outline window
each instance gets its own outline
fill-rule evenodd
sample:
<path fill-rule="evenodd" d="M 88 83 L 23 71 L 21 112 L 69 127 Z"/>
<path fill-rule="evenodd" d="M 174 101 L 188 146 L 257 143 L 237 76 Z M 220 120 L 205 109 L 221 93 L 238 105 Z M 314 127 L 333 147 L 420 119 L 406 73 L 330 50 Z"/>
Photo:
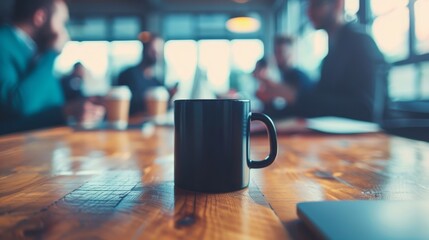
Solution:
<path fill-rule="evenodd" d="M 326 55 L 328 51 L 328 37 L 325 31 L 321 30 L 314 30 L 313 28 L 307 27 L 303 35 L 296 41 L 297 47 L 297 51 L 296 58 L 298 66 L 302 67 L 313 79 L 319 79 L 320 70 L 319 68 L 323 59 Z"/>
<path fill-rule="evenodd" d="M 356 16 L 358 12 L 360 7 L 359 0 L 345 0 L 345 12 L 347 16 L 350 20 L 356 19 Z"/>
<path fill-rule="evenodd" d="M 409 9 L 407 8 L 408 0 L 372 0 L 371 5 L 372 11 L 375 17 L 372 28 L 374 38 L 381 50 L 389 60 L 393 61 L 396 60 L 401 60 L 407 57 L 409 53 L 408 49 L 409 43 Z"/>
<path fill-rule="evenodd" d="M 164 21 L 164 28 L 163 28 L 166 38 L 188 38 L 193 35 L 194 30 L 193 23 L 193 19 L 191 15 L 187 14 L 173 14 L 166 16 L 166 17 Z"/>
<path fill-rule="evenodd" d="M 166 74 L 166 85 L 171 84 L 175 82 L 180 82 L 179 91 L 177 94 L 177 98 L 189 98 L 191 93 L 192 89 L 193 80 L 196 69 L 197 63 L 197 45 L 196 41 L 192 40 L 175 40 L 171 41 L 166 41 L 164 48 L 164 53 L 167 71 Z"/>
<path fill-rule="evenodd" d="M 111 84 L 111 80 L 116 77 L 119 72 L 128 66 L 136 64 L 140 61 L 141 55 L 142 47 L 139 41 L 115 41 L 111 42 L 103 41 L 84 41 L 82 42 L 72 41 L 67 43 L 61 54 L 57 59 L 55 65 L 55 71 L 59 76 L 67 74 L 71 71 L 72 67 L 76 62 L 80 62 L 88 69 L 89 75 L 84 84 L 84 91 L 87 96 L 94 95 L 103 94 L 107 91 Z"/>
<path fill-rule="evenodd" d="M 112 19 L 112 28 L 113 38 L 116 39 L 123 39 L 127 40 L 132 39 L 136 39 L 140 31 L 140 19 L 136 17 L 117 17 Z"/>
<path fill-rule="evenodd" d="M 180 89 L 179 96 L 182 98 L 189 98 L 193 87 L 196 70 L 200 69 L 206 78 L 209 86 L 214 93 L 225 93 L 229 88 L 229 77 L 232 70 L 246 74 L 252 71 L 257 60 L 263 56 L 263 45 L 262 41 L 254 39 L 237 39 L 235 40 L 177 40 L 167 41 L 164 47 L 165 61 L 166 65 L 165 72 L 165 81 L 166 85 L 173 85 L 177 82 L 180 82 Z M 104 41 L 70 41 L 65 47 L 63 51 L 56 61 L 55 70 L 59 76 L 67 74 L 71 71 L 73 65 L 77 62 L 81 62 L 88 70 L 90 74 L 90 78 L 85 82 L 84 89 L 86 95 L 93 95 L 104 94 L 108 89 L 119 73 L 127 67 L 137 64 L 141 60 L 142 44 L 138 41 L 114 41 L 110 42 Z"/>
<path fill-rule="evenodd" d="M 207 79 L 210 87 L 216 92 L 225 92 L 228 90 L 229 84 L 228 78 L 230 70 L 230 57 L 229 40 L 202 40 L 198 42 L 199 52 L 199 60 L 198 65 L 207 75 Z"/>
<path fill-rule="evenodd" d="M 422 63 L 420 67 L 421 71 L 421 98 L 425 99 L 429 99 L 429 62 L 424 62 L 426 63 Z"/>
<path fill-rule="evenodd" d="M 68 24 L 68 28 L 70 35 L 73 40 L 80 41 L 96 40 L 99 41 L 128 40 L 135 40 L 141 30 L 141 17 L 135 16 L 94 16 L 89 17 L 87 16 L 85 17 L 75 17 L 70 20 Z"/>
<path fill-rule="evenodd" d="M 165 59 L 167 66 L 167 76 L 166 83 L 180 82 L 180 87 L 179 98 L 189 98 L 193 87 L 195 77 L 207 78 L 207 82 L 212 91 L 216 93 L 225 93 L 229 88 L 229 78 L 231 71 L 238 71 L 244 74 L 249 73 L 253 70 L 255 64 L 263 55 L 263 45 L 262 41 L 256 39 L 230 40 L 221 39 L 219 40 L 202 40 L 198 41 L 190 40 L 171 40 L 166 42 L 165 49 Z M 198 71 L 198 75 L 194 75 Z"/>
<path fill-rule="evenodd" d="M 372 11 L 372 29 L 374 37 L 380 48 L 388 59 L 394 66 L 390 74 L 389 84 L 390 96 L 393 100 L 412 100 L 428 98 L 429 86 L 427 72 L 425 68 L 427 65 L 425 62 L 429 61 L 427 54 L 429 51 L 429 29 L 427 25 L 429 21 L 429 0 L 368 0 Z"/>
<path fill-rule="evenodd" d="M 106 18 L 86 18 L 84 19 L 69 20 L 68 28 L 69 32 L 72 39 L 77 39 L 96 40 L 107 39 L 108 31 L 108 22 Z"/>
<path fill-rule="evenodd" d="M 409 0 L 371 0 L 370 5 L 371 3 L 371 8 L 373 15 L 378 16 L 382 15 L 387 14 L 396 10 L 407 6 Z"/>
<path fill-rule="evenodd" d="M 255 66 L 256 61 L 263 57 L 263 49 L 264 47 L 262 41 L 258 40 L 237 39 L 231 41 L 231 48 L 232 66 L 246 73 L 249 73 L 253 71 Z"/>
<path fill-rule="evenodd" d="M 370 33 L 392 68 L 389 77 L 388 88 L 391 100 L 414 100 L 429 99 L 429 0 L 345 0 L 345 6 L 346 20 L 354 20 L 358 14 L 360 23 L 364 24 L 366 28 Z M 286 30 L 277 28 L 277 32 L 284 32 L 298 36 L 297 45 L 297 65 L 302 68 L 314 79 L 318 79 L 320 64 L 328 49 L 328 40 L 325 31 L 317 31 L 313 29 L 309 20 L 306 15 L 308 1 L 288 0 L 284 11 L 280 12 L 281 17 L 276 21 L 284 21 Z M 276 24 L 283 26 L 283 22 Z"/>
<path fill-rule="evenodd" d="M 137 63 L 141 61 L 142 52 L 143 48 L 140 41 L 114 41 L 110 43 L 110 70 L 111 74 L 115 77 L 117 75 L 128 66 L 136 65 Z"/>
<path fill-rule="evenodd" d="M 412 100 L 418 94 L 416 86 L 417 82 L 416 83 L 417 77 L 417 68 L 412 64 L 407 65 L 395 67 L 390 71 L 389 85 L 388 89 L 389 91 L 389 95 L 390 99 L 394 100 Z"/>
<path fill-rule="evenodd" d="M 428 27 L 429 19 L 429 0 L 419 0 L 415 2 L 415 16 L 416 38 L 416 48 L 417 52 L 421 54 L 424 53 L 428 53 L 429 51 L 429 25 Z"/>

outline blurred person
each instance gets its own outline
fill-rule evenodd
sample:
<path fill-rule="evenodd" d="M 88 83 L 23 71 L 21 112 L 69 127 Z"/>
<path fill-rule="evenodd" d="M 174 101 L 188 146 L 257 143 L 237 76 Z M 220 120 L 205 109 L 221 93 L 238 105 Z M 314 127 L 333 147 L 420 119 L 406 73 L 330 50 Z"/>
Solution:
<path fill-rule="evenodd" d="M 60 0 L 16 0 L 12 14 L 12 24 L 0 27 L 0 133 L 7 133 L 56 125 L 64 123 L 67 116 L 75 118 L 80 122 L 94 121 L 103 117 L 104 108 L 87 101 L 80 101 L 64 105 L 64 99 L 59 82 L 53 75 L 53 66 L 56 58 L 69 38 L 65 25 L 68 18 L 68 8 L 64 1 Z"/>
<path fill-rule="evenodd" d="M 263 57 L 257 61 L 255 65 L 254 69 L 251 74 L 242 74 L 239 78 L 239 82 L 240 84 L 237 92 L 240 98 L 247 99 L 251 100 L 251 105 L 252 111 L 260 112 L 264 110 L 264 103 L 259 100 L 256 96 L 256 92 L 259 87 L 259 82 L 257 79 L 261 76 L 267 76 L 269 69 L 268 62 L 266 57 Z"/>
<path fill-rule="evenodd" d="M 294 89 L 287 86 L 278 86 L 262 79 L 265 88 L 259 92 L 266 99 L 272 99 L 279 96 L 285 99 L 288 103 L 292 113 L 302 117 L 335 116 L 370 121 L 374 121 L 374 100 L 376 92 L 376 84 L 386 78 L 388 67 L 382 54 L 372 38 L 365 32 L 364 28 L 355 23 L 345 21 L 344 0 L 310 0 L 307 13 L 315 29 L 322 29 L 327 32 L 329 40 L 329 51 L 322 63 L 320 80 L 312 90 L 305 94 L 299 95 Z"/>
<path fill-rule="evenodd" d="M 256 78 L 258 78 L 258 76 L 263 76 L 267 75 L 268 69 L 268 62 L 266 58 L 264 57 L 263 57 L 256 62 L 255 67 L 252 73 L 252 75 Z"/>
<path fill-rule="evenodd" d="M 144 112 L 148 109 L 144 103 L 145 92 L 152 87 L 164 86 L 160 79 L 156 78 L 155 70 L 156 64 L 163 60 L 163 54 L 164 42 L 161 37 L 153 33 L 144 32 L 140 35 L 140 39 L 143 45 L 142 58 L 141 62 L 138 65 L 130 67 L 120 73 L 117 81 L 117 85 L 124 85 L 129 87 L 132 93 L 132 96 L 130 104 L 130 115 L 132 115 L 140 112 Z M 170 96 L 174 95 L 177 90 L 177 86 L 172 89 L 168 89 L 170 93 Z"/>
<path fill-rule="evenodd" d="M 256 78 L 260 73 L 260 71 L 264 71 L 264 75 L 268 67 L 267 59 L 263 57 L 256 62 L 253 71 L 249 74 L 239 69 L 233 69 L 231 70 L 229 79 L 230 81 L 229 91 L 230 93 L 239 97 L 250 99 L 255 98 L 255 94 L 259 84 Z"/>
<path fill-rule="evenodd" d="M 277 88 L 283 88 L 283 84 L 290 88 L 299 95 L 303 94 L 311 88 L 312 84 L 311 80 L 304 72 L 294 65 L 293 60 L 293 55 L 294 39 L 290 36 L 279 35 L 275 37 L 274 44 L 274 64 L 267 60 L 267 69 L 264 71 L 258 71 L 253 74 L 256 79 L 260 80 L 261 83 L 260 88 L 263 90 L 258 92 L 258 96 L 264 103 L 264 111 L 275 117 L 287 106 L 287 102 L 280 95 L 273 98 L 264 95 L 265 82 L 269 81 L 271 85 Z"/>
<path fill-rule="evenodd" d="M 73 65 L 73 68 L 71 72 L 71 73 L 65 76 L 61 79 L 61 84 L 64 95 L 66 101 L 69 101 L 77 99 L 85 97 L 84 96 L 83 91 L 83 87 L 86 75 L 86 69 L 82 63 L 78 62 Z"/>
<path fill-rule="evenodd" d="M 275 37 L 274 46 L 274 52 L 275 62 L 280 72 L 281 82 L 285 83 L 293 88 L 298 92 L 307 90 L 310 86 L 311 82 L 308 76 L 300 69 L 294 65 L 293 59 L 293 55 L 295 40 L 290 36 L 280 36 Z"/>

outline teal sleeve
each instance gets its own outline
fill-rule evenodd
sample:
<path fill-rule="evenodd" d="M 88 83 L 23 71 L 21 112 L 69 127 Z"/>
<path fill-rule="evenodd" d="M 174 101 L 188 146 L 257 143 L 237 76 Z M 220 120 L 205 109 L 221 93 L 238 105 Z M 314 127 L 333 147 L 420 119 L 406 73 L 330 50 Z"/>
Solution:
<path fill-rule="evenodd" d="M 58 53 L 54 51 L 49 51 L 38 59 L 37 63 L 23 74 L 19 74 L 16 64 L 11 56 L 0 54 L 0 101 L 2 105 L 1 107 L 5 109 L 10 113 L 16 116 L 29 116 L 45 110 L 49 108 L 59 108 L 63 103 L 63 99 L 61 91 L 53 75 L 53 65 Z"/>

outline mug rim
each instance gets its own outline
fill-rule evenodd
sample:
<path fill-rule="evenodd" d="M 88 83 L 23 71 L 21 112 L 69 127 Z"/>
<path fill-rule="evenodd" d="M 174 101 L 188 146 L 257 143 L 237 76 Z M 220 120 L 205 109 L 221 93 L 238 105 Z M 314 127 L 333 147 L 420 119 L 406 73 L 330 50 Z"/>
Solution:
<path fill-rule="evenodd" d="M 248 99 L 176 99 L 178 100 L 174 100 L 174 102 L 250 102 L 250 100 Z"/>

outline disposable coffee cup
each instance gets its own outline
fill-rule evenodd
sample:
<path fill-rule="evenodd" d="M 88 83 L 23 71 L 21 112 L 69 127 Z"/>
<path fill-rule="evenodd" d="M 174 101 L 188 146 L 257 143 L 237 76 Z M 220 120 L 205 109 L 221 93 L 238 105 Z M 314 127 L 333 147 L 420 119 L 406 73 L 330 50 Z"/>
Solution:
<path fill-rule="evenodd" d="M 105 104 L 107 115 L 107 123 L 108 127 L 122 130 L 127 128 L 128 124 L 128 117 L 130 105 L 131 93 L 130 89 L 126 86 L 118 86 L 116 87 L 112 87 L 105 97 Z"/>
<path fill-rule="evenodd" d="M 146 107 L 146 114 L 150 117 L 156 118 L 160 116 L 162 116 L 166 114 L 168 108 L 169 94 L 165 87 L 155 87 L 151 88 L 146 91 L 144 96 L 144 100 Z"/>

